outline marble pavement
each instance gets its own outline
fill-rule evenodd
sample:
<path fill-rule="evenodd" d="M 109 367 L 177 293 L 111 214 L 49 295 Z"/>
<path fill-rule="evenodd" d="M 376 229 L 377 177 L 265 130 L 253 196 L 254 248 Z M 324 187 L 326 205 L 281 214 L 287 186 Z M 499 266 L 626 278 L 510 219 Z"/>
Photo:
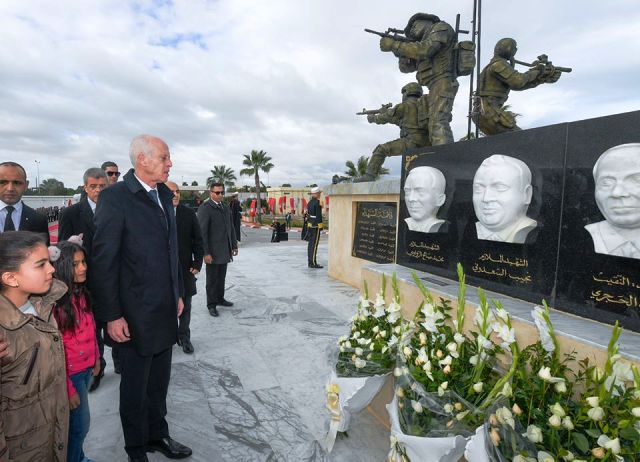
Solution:
<path fill-rule="evenodd" d="M 221 462 L 258 461 L 322 461 L 369 462 L 386 460 L 389 442 L 388 430 L 367 412 L 354 416 L 348 437 L 339 438 L 332 453 L 327 455 L 322 446 L 328 418 L 324 406 L 324 387 L 330 372 L 328 348 L 348 329 L 348 320 L 355 311 L 358 293 L 355 289 L 329 278 L 326 272 L 326 240 L 320 244 L 318 260 L 325 268 L 320 270 L 308 269 L 306 263 L 306 242 L 299 241 L 299 234 L 291 234 L 292 241 L 269 244 L 270 231 L 244 229 L 246 233 L 238 257 L 229 267 L 227 279 L 227 298 L 235 303 L 233 307 L 220 309 L 220 317 L 214 318 L 207 313 L 204 292 L 204 275 L 198 279 L 198 292 L 193 301 L 191 331 L 196 354 L 186 356 L 178 346 L 174 347 L 172 375 L 168 401 L 168 416 L 171 436 L 194 449 L 191 461 Z M 96 462 L 127 461 L 118 411 L 119 376 L 113 373 L 110 354 L 106 353 L 108 368 L 100 388 L 90 395 L 91 428 L 85 444 L 85 454 Z M 156 453 L 148 455 L 151 461 L 168 460 Z"/>

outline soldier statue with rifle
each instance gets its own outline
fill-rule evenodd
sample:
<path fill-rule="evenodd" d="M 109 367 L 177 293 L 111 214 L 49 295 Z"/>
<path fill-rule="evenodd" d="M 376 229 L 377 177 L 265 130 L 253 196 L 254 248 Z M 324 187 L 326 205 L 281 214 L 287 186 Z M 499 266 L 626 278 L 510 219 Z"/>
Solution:
<path fill-rule="evenodd" d="M 516 123 L 516 114 L 508 110 L 504 106 L 511 90 L 524 90 L 536 87 L 544 83 L 556 83 L 563 72 L 571 72 L 571 68 L 554 67 L 545 54 L 540 56 L 531 64 L 513 59 L 518 48 L 515 40 L 511 38 L 503 38 L 496 43 L 494 50 L 494 56 L 486 67 L 481 72 L 479 82 L 478 91 L 473 114 L 473 119 L 476 125 L 485 135 L 489 136 L 510 131 L 520 130 Z M 531 68 L 522 74 L 515 69 L 515 64 L 521 64 Z"/>
<path fill-rule="evenodd" d="M 374 181 L 378 174 L 384 162 L 386 157 L 402 155 L 408 149 L 429 146 L 429 139 L 426 120 L 427 116 L 420 108 L 420 100 L 423 95 L 422 87 L 416 81 L 402 87 L 402 102 L 393 107 L 389 104 L 384 105 L 378 110 L 362 111 L 357 115 L 367 115 L 368 123 L 384 124 L 391 123 L 400 126 L 400 138 L 378 145 L 374 150 L 367 167 L 366 174 L 356 179 L 356 182 Z"/>
<path fill-rule="evenodd" d="M 440 20 L 438 16 L 424 13 L 417 13 L 410 18 L 404 30 L 390 29 L 385 33 L 372 31 L 367 31 L 381 36 L 380 49 L 384 52 L 392 52 L 399 60 L 399 67 L 402 73 L 417 72 L 417 81 L 428 88 L 427 104 L 429 141 L 433 145 L 447 144 L 454 141 L 450 126 L 453 104 L 458 88 L 457 76 L 469 74 L 475 64 L 473 49 L 464 49 L 462 54 L 457 40 L 458 28 L 454 29 L 447 23 Z M 464 58 L 461 66 L 460 57 Z"/>

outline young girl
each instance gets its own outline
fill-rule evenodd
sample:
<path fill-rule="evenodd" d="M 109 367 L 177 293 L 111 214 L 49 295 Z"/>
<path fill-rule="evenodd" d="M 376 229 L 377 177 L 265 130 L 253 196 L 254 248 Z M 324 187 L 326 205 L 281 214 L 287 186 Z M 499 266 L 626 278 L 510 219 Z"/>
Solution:
<path fill-rule="evenodd" d="M 67 462 L 89 462 L 83 451 L 83 442 L 89 430 L 90 418 L 88 391 L 93 376 L 100 372 L 100 357 L 97 343 L 95 322 L 91 310 L 90 298 L 86 285 L 87 274 L 86 253 L 73 235 L 68 241 L 63 241 L 57 244 L 58 254 L 54 258 L 55 278 L 65 283 L 68 289 L 52 310 L 62 335 L 66 358 L 67 385 L 70 414 Z"/>
<path fill-rule="evenodd" d="M 4 355 L 0 360 L 0 461 L 49 461 L 62 462 L 66 461 L 69 411 L 66 388 L 65 361 L 63 345 L 52 312 L 53 303 L 66 292 L 66 286 L 52 277 L 54 270 L 49 261 L 49 254 L 44 240 L 39 234 L 23 231 L 0 233 L 0 340 L 6 344 Z"/>

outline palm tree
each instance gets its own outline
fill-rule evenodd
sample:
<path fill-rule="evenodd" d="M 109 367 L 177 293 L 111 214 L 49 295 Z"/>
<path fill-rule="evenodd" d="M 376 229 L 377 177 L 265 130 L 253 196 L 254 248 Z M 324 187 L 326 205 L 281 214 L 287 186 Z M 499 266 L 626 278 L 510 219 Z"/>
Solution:
<path fill-rule="evenodd" d="M 363 155 L 359 157 L 355 164 L 351 161 L 346 161 L 345 166 L 346 164 L 347 169 L 344 173 L 349 179 L 353 180 L 366 174 L 367 169 L 369 161 L 369 157 Z M 381 167 L 379 172 L 376 177 L 377 178 L 381 175 L 390 173 L 387 168 Z"/>
<path fill-rule="evenodd" d="M 233 186 L 236 179 L 237 179 L 232 168 L 228 168 L 224 165 L 215 165 L 211 171 L 212 176 L 207 178 L 206 183 L 209 188 L 212 183 L 220 183 L 225 185 L 229 187 Z"/>
<path fill-rule="evenodd" d="M 267 173 L 275 166 L 271 162 L 272 158 L 268 156 L 266 152 L 261 150 L 260 151 L 252 150 L 250 155 L 244 155 L 243 164 L 247 168 L 243 168 L 240 172 L 240 175 L 254 176 L 257 201 L 257 212 L 258 222 L 262 224 L 261 217 L 261 212 L 260 183 L 259 172 L 261 171 Z"/>

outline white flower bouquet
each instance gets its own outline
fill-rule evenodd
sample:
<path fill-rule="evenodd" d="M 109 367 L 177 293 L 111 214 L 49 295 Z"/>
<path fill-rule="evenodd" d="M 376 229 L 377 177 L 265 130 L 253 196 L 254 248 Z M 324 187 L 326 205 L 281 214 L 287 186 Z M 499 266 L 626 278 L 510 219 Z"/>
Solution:
<path fill-rule="evenodd" d="M 505 390 L 509 390 L 511 377 L 517 367 L 518 353 L 514 332 L 509 315 L 498 302 L 493 302 L 494 308 L 490 307 L 483 291 L 479 289 L 480 302 L 473 321 L 473 328 L 468 335 L 464 333 L 465 279 L 460 264 L 458 270 L 460 286 L 455 320 L 451 314 L 452 309 L 446 300 L 436 301 L 415 274 L 414 279 L 425 299 L 413 320 L 408 322 L 409 327 L 398 348 L 398 364 L 393 374 L 396 378 L 395 399 L 398 409 L 389 409 L 392 416 L 397 412 L 400 433 L 393 435 L 396 441 L 392 448 L 392 455 L 397 461 L 403 454 L 411 460 L 410 452 L 414 452 L 405 436 L 422 437 L 426 448 L 442 443 L 449 437 L 447 458 L 436 457 L 432 450 L 430 460 L 458 460 L 465 446 L 459 442 L 472 435 L 484 420 L 484 410 Z M 508 371 L 501 370 L 504 364 L 510 365 Z M 394 425 L 392 418 L 392 434 Z"/>

